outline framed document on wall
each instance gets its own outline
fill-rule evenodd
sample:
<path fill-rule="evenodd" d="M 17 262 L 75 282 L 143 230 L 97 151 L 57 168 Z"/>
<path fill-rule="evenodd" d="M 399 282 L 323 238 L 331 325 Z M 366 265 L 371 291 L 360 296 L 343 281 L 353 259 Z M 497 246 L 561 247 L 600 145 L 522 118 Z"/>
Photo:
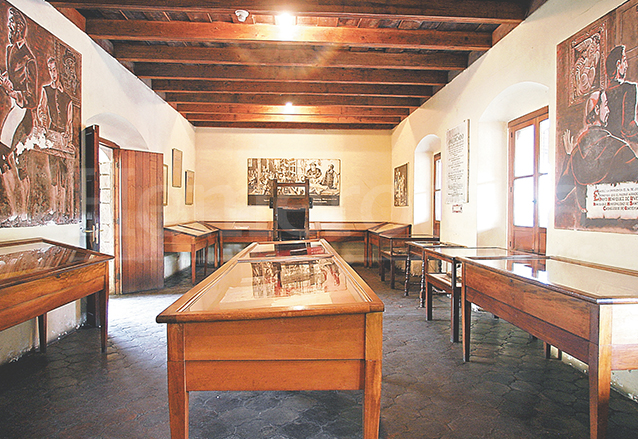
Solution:
<path fill-rule="evenodd" d="M 459 204 L 468 202 L 469 164 L 469 120 L 465 120 L 460 124 L 446 132 L 447 170 L 446 174 L 447 180 L 447 191 L 446 204 Z"/>

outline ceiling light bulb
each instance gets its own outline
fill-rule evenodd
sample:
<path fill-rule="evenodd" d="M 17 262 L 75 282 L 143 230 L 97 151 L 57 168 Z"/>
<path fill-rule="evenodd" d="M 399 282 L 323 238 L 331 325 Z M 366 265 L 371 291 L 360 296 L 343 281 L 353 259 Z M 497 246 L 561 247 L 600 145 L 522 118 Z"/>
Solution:
<path fill-rule="evenodd" d="M 295 17 L 287 13 L 283 13 L 277 16 L 277 24 L 281 26 L 290 27 L 295 25 Z"/>
<path fill-rule="evenodd" d="M 249 12 L 245 10 L 237 10 L 236 9 L 235 14 L 240 22 L 245 22 L 249 14 Z"/>
<path fill-rule="evenodd" d="M 285 105 L 284 109 L 284 113 L 289 114 L 293 114 L 295 111 L 292 102 L 287 102 Z"/>

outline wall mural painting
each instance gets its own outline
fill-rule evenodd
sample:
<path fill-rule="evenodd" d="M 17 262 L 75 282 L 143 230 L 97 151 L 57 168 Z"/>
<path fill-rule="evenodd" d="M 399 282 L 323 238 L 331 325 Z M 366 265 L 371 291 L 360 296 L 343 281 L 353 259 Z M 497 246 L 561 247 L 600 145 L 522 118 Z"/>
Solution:
<path fill-rule="evenodd" d="M 557 111 L 555 228 L 627 233 L 638 233 L 638 117 L 637 112 L 638 88 L 638 23 L 637 0 L 631 0 L 560 44 L 557 49 Z"/>
<path fill-rule="evenodd" d="M 63 43 L 8 3 L 0 0 L 0 44 L 4 49 L 5 54 L 0 61 L 0 227 L 6 227 L 77 223 L 80 218 L 80 175 L 79 152 L 80 148 L 81 66 L 81 55 Z"/>
<path fill-rule="evenodd" d="M 264 159 L 248 158 L 248 205 L 268 205 L 271 194 L 271 180 L 276 179 L 281 182 L 301 182 L 308 177 L 310 184 L 310 193 L 314 206 L 338 206 L 340 199 L 341 171 L 340 166 L 340 159 Z"/>

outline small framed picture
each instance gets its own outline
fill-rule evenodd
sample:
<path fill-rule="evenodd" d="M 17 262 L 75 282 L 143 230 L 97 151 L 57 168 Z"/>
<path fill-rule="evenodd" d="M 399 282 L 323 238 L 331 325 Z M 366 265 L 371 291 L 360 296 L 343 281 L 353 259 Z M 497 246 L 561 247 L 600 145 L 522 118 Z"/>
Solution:
<path fill-rule="evenodd" d="M 172 149 L 172 187 L 182 187 L 182 151 L 177 149 Z"/>
<path fill-rule="evenodd" d="M 399 207 L 403 207 L 408 206 L 408 181 L 407 177 L 408 167 L 407 163 L 394 169 L 394 206 Z"/>
<path fill-rule="evenodd" d="M 185 173 L 185 205 L 192 205 L 194 201 L 194 175 L 195 175 L 194 171 L 187 170 Z"/>

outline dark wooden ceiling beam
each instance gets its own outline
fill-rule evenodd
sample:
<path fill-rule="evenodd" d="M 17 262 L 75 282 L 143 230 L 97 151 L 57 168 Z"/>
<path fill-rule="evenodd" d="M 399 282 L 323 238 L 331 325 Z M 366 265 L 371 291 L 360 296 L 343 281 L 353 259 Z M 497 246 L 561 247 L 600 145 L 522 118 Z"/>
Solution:
<path fill-rule="evenodd" d="M 318 123 L 296 122 L 235 122 L 213 121 L 193 121 L 192 124 L 196 127 L 221 128 L 239 128 L 262 129 L 276 129 L 285 130 L 289 129 L 308 130 L 392 130 L 396 124 L 376 123 L 369 124 L 357 123 L 346 124 L 332 123 Z"/>
<path fill-rule="evenodd" d="M 319 95 L 315 96 L 309 95 L 279 95 L 269 94 L 263 95 L 241 94 L 203 93 L 166 93 L 164 97 L 166 102 L 175 104 L 196 103 L 248 104 L 257 105 L 285 105 L 288 101 L 294 105 L 311 106 L 336 105 L 358 107 L 380 107 L 417 108 L 423 103 L 422 99 L 417 98 L 395 97 L 351 96 L 345 97 L 341 96 Z"/>
<path fill-rule="evenodd" d="M 113 46 L 113 56 L 121 61 L 134 62 L 193 63 L 204 64 L 230 64 L 264 66 L 269 65 L 305 67 L 379 68 L 394 69 L 464 70 L 468 63 L 468 54 L 463 52 L 407 53 L 353 52 L 341 50 L 318 50 L 310 48 L 298 47 L 291 49 L 283 49 L 270 47 L 256 49 L 236 46 L 220 48 L 187 46 L 182 48 L 163 45 L 154 45 L 124 44 L 118 43 Z"/>
<path fill-rule="evenodd" d="M 375 18 L 380 19 L 395 18 L 414 19 L 446 22 L 450 21 L 474 23 L 478 22 L 495 24 L 504 23 L 519 23 L 527 16 L 529 1 L 514 2 L 506 0 L 483 1 L 471 0 L 427 0 L 400 0 L 388 2 L 330 1 L 320 0 L 276 2 L 268 0 L 237 1 L 215 0 L 156 0 L 152 2 L 145 0 L 48 0 L 55 6 L 61 8 L 92 9 L 129 9 L 143 11 L 204 12 L 225 12 L 232 13 L 237 9 L 244 9 L 253 14 L 265 14 L 272 15 L 284 12 L 302 16 L 320 16 L 347 15 L 362 18 Z"/>
<path fill-rule="evenodd" d="M 364 107 L 322 106 L 294 106 L 292 109 L 286 106 L 235 104 L 214 104 L 196 103 L 194 104 L 176 104 L 176 110 L 185 115 L 193 113 L 197 113 L 201 114 L 210 113 L 227 114 L 231 113 L 240 114 L 291 114 L 302 115 L 351 116 L 375 116 L 398 117 L 407 117 L 410 113 L 409 109 L 405 108 Z"/>
<path fill-rule="evenodd" d="M 234 114 L 230 113 L 224 114 L 207 113 L 201 114 L 187 114 L 187 120 L 192 122 L 197 121 L 216 121 L 239 122 L 301 122 L 345 124 L 362 123 L 368 124 L 379 123 L 396 124 L 400 123 L 403 118 L 399 117 L 350 116 L 335 116 L 313 115 L 301 115 L 291 114 L 287 115 L 269 114 Z"/>
<path fill-rule="evenodd" d="M 91 19 L 86 21 L 86 31 L 93 39 L 101 39 L 139 41 L 177 41 L 200 42 L 245 42 L 305 44 L 375 47 L 384 48 L 478 51 L 487 51 L 491 46 L 493 35 L 489 32 L 480 33 L 474 32 L 426 30 L 374 29 L 365 29 L 342 27 L 319 27 L 295 26 L 289 31 L 283 27 L 263 24 L 239 24 L 220 22 L 207 23 L 174 21 L 170 22 L 135 20 L 107 20 Z"/>
<path fill-rule="evenodd" d="M 246 80 L 259 81 L 296 81 L 300 82 L 333 83 L 410 84 L 439 86 L 447 84 L 447 72 L 437 71 L 398 70 L 326 68 L 306 69 L 298 67 L 253 67 L 226 65 L 205 65 L 146 63 L 135 63 L 134 72 L 138 77 L 156 79 L 210 79 L 242 81 Z"/>
<path fill-rule="evenodd" d="M 377 96 L 395 96 L 428 98 L 433 95 L 433 86 L 424 85 L 360 84 L 338 83 L 322 83 L 266 81 L 232 81 L 152 79 L 152 88 L 157 92 L 186 92 L 219 93 L 266 94 L 297 94 L 322 95 L 360 96 L 364 95 Z"/>

